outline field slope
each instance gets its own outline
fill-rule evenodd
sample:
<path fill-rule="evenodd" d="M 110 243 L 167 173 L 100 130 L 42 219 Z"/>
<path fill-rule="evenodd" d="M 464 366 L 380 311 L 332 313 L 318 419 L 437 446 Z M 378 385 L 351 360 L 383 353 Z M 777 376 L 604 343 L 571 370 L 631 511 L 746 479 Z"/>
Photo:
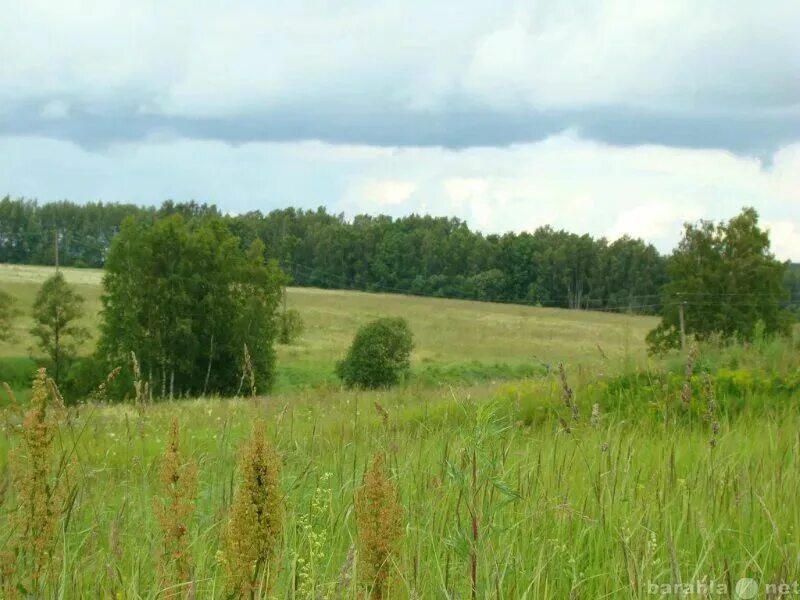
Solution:
<path fill-rule="evenodd" d="M 590 367 L 611 362 L 617 364 L 624 359 L 637 365 L 645 361 L 644 336 L 656 321 L 650 317 L 411 296 L 302 288 L 289 288 L 288 305 L 299 310 L 306 324 L 306 331 L 296 344 L 278 347 L 279 386 L 283 389 L 310 384 L 332 383 L 334 363 L 342 357 L 358 326 L 380 316 L 403 316 L 408 320 L 414 333 L 416 346 L 412 358 L 414 372 L 430 379 L 472 374 L 475 378 L 520 374 L 523 366 L 539 367 L 539 360 L 554 365 L 560 362 Z M 0 265 L 0 286 L 17 299 L 24 313 L 17 323 L 15 341 L 0 343 L 0 357 L 26 357 L 33 342 L 27 332 L 31 325 L 30 309 L 38 287 L 53 271 L 52 267 Z M 87 299 L 85 323 L 93 333 L 93 338 L 83 350 L 88 353 L 96 340 L 99 318 L 102 271 L 86 269 L 63 269 L 64 277 Z"/>

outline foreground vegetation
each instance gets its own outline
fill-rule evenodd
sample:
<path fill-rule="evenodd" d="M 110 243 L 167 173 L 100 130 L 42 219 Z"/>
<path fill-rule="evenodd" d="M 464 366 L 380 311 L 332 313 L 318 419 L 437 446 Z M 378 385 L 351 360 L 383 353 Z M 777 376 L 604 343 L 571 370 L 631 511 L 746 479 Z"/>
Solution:
<path fill-rule="evenodd" d="M 713 581 L 728 588 L 745 575 L 762 582 L 791 582 L 800 577 L 800 511 L 795 500 L 800 492 L 800 416 L 797 409 L 800 375 L 796 342 L 765 342 L 745 348 L 701 348 L 688 377 L 683 359 L 603 378 L 567 368 L 563 382 L 557 374 L 491 386 L 370 392 L 326 392 L 228 400 L 214 398 L 136 406 L 89 403 L 69 410 L 59 419 L 54 465 L 64 456 L 73 464 L 66 495 L 70 508 L 57 521 L 54 555 L 42 575 L 43 596 L 153 598 L 181 594 L 223 599 L 229 591 L 225 538 L 243 471 L 235 464 L 256 420 L 264 422 L 264 439 L 274 448 L 280 464 L 279 489 L 283 509 L 271 575 L 271 597 L 355 597 L 371 588 L 360 574 L 363 547 L 354 504 L 373 456 L 383 454 L 402 509 L 400 536 L 390 562 L 387 597 L 470 597 L 510 598 L 648 597 L 648 585 Z M 172 421 L 178 419 L 183 462 L 196 464 L 197 485 L 187 530 L 191 577 L 166 585 L 161 575 L 164 538 L 154 505 L 169 497 L 161 476 Z M 0 470 L 15 469 L 8 445 L 18 447 L 19 416 L 9 410 L 0 443 Z M 3 486 L 0 541 L 14 538 L 10 517 L 17 502 L 14 486 Z"/>

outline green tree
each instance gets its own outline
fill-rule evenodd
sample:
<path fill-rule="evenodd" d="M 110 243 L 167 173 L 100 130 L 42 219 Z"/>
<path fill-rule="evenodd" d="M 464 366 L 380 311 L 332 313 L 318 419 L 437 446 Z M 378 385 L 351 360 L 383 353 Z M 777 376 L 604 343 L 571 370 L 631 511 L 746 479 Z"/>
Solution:
<path fill-rule="evenodd" d="M 374 389 L 393 386 L 410 370 L 410 354 L 413 347 L 413 336 L 406 320 L 398 317 L 377 319 L 361 327 L 358 331 L 344 360 L 337 364 L 337 374 L 348 388 Z"/>
<path fill-rule="evenodd" d="M 788 292 L 787 305 L 788 310 L 792 312 L 796 317 L 800 316 L 800 264 L 795 264 L 788 263 L 784 280 L 784 285 Z"/>
<path fill-rule="evenodd" d="M 266 247 L 256 238 L 246 251 L 219 217 L 205 213 L 187 218 L 178 212 L 152 222 L 146 219 L 130 219 L 125 221 L 109 252 L 104 279 L 103 309 L 98 357 L 106 361 L 110 367 L 130 364 L 132 352 L 136 354 L 142 373 L 156 396 L 183 394 L 235 394 L 242 384 L 244 374 L 253 376 L 258 391 L 267 391 L 273 382 L 275 357 L 274 344 L 277 333 L 276 310 L 285 278 L 275 262 L 265 260 Z"/>
<path fill-rule="evenodd" d="M 50 365 L 54 380 L 57 384 L 61 382 L 77 353 L 79 347 L 89 336 L 88 330 L 76 322 L 83 316 L 84 299 L 67 284 L 61 272 L 57 272 L 45 281 L 36 296 L 33 308 L 34 326 L 30 331 L 36 340 L 36 344 L 39 350 L 44 353 Z"/>
<path fill-rule="evenodd" d="M 685 225 L 683 237 L 667 264 L 669 282 L 662 289 L 663 314 L 661 324 L 648 334 L 647 342 L 652 352 L 662 352 L 680 345 L 680 306 L 684 307 L 686 334 L 702 340 L 716 333 L 726 339 L 737 338 L 745 340 L 752 339 L 759 322 L 763 324 L 763 330 L 767 335 L 787 333 L 792 317 L 781 307 L 788 293 L 784 285 L 785 264 L 775 259 L 771 252 L 768 232 L 759 227 L 757 211 L 746 207 L 740 214 L 729 221 L 716 224 L 708 221 Z"/>
<path fill-rule="evenodd" d="M 296 286 L 406 292 L 432 296 L 488 299 L 569 308 L 661 313 L 660 287 L 667 281 L 666 258 L 642 240 L 623 238 L 613 243 L 544 226 L 534 231 L 483 236 L 455 218 L 414 215 L 398 218 L 382 215 L 355 215 L 350 221 L 321 207 L 313 210 L 286 208 L 263 214 L 259 210 L 237 215 L 223 215 L 212 205 L 166 201 L 159 207 L 139 207 L 124 204 L 59 202 L 40 205 L 35 200 L 0 198 L 0 263 L 53 264 L 56 234 L 61 265 L 101 267 L 107 260 L 112 242 L 128 215 L 150 225 L 166 217 L 179 216 L 191 228 L 217 220 L 237 239 L 243 253 L 258 239 L 264 244 L 265 259 L 277 261 Z M 173 321 L 168 332 L 171 337 L 182 335 Z M 786 287 L 797 289 L 796 278 L 787 276 Z M 787 303 L 796 307 L 798 296 L 796 292 Z"/>
<path fill-rule="evenodd" d="M 11 338 L 13 320 L 16 314 L 14 299 L 6 292 L 0 289 L 0 341 L 5 341 Z"/>

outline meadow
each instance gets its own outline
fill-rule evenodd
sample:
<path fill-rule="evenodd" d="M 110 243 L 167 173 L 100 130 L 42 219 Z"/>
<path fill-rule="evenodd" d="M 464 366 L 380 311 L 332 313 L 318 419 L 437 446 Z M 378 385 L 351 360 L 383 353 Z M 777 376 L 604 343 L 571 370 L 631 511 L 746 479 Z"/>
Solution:
<path fill-rule="evenodd" d="M 687 597 L 737 597 L 737 582 L 746 576 L 760 584 L 759 597 L 769 597 L 767 586 L 800 581 L 800 412 L 800 364 L 797 340 L 761 340 L 746 346 L 700 345 L 695 360 L 679 354 L 660 361 L 647 360 L 642 339 L 654 320 L 642 317 L 294 288 L 288 298 L 305 318 L 307 330 L 298 344 L 279 348 L 282 387 L 267 397 L 122 404 L 86 403 L 59 412 L 55 454 L 71 464 L 67 510 L 53 535 L 57 541 L 41 598 L 227 598 L 223 534 L 242 472 L 236 463 L 255 422 L 262 422 L 281 462 L 279 483 L 284 512 L 269 598 L 364 598 L 370 587 L 360 579 L 360 535 L 354 501 L 373 455 L 385 454 L 400 503 L 402 531 L 391 565 L 390 598 L 616 598 Z M 382 314 L 406 315 L 415 334 L 414 375 L 406 384 L 390 391 L 363 392 L 340 390 L 326 375 L 360 323 Z M 182 454 L 197 465 L 198 482 L 188 531 L 191 580 L 165 585 L 158 576 L 163 540 L 154 504 L 168 494 L 159 472 L 172 421 L 179 423 Z M 0 547 L 15 535 L 13 516 L 18 493 L 10 481 L 25 406 L 6 408 L 0 456 Z M 2 280 L 22 300 L 34 289 L 38 270 L 27 267 Z M 93 306 L 97 307 L 99 272 L 69 272 Z M 493 378 L 491 365 L 537 367 Z M 544 371 L 538 361 L 566 364 L 564 374 Z M 2 356 L 20 356 L 19 346 L 5 347 Z M 463 377 L 470 364 L 482 377 Z M 451 368 L 460 376 L 435 375 Z"/>
<path fill-rule="evenodd" d="M 378 317 L 400 315 L 408 320 L 414 334 L 415 349 L 412 355 L 413 379 L 431 382 L 478 383 L 540 373 L 543 362 L 555 367 L 560 361 L 591 368 L 621 361 L 640 365 L 646 362 L 644 335 L 657 323 L 654 317 L 533 307 L 517 305 L 309 288 L 287 288 L 288 307 L 298 309 L 305 323 L 305 332 L 295 344 L 278 346 L 277 391 L 286 391 L 309 387 L 339 387 L 334 372 L 335 362 L 342 358 L 358 326 Z M 32 343 L 28 331 L 33 323 L 29 313 L 38 287 L 53 272 L 53 268 L 22 265 L 0 265 L 0 286 L 16 298 L 23 313 L 16 326 L 14 341 L 0 342 L 0 376 L 3 362 L 27 363 L 27 374 L 35 368 L 28 359 Z M 83 323 L 93 334 L 82 350 L 90 353 L 98 336 L 102 271 L 90 269 L 62 269 L 66 280 L 86 299 Z"/>

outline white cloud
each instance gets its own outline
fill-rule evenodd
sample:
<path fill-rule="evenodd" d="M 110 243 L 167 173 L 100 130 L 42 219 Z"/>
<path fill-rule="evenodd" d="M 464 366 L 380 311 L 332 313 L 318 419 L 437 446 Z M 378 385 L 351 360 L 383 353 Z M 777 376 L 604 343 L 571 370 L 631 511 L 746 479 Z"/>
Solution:
<path fill-rule="evenodd" d="M 652 146 L 620 148 L 582 139 L 573 132 L 535 143 L 501 148 L 476 148 L 454 151 L 438 148 L 378 148 L 310 143 L 252 143 L 234 146 L 218 142 L 180 139 L 119 144 L 102 151 L 88 151 L 66 142 L 26 137 L 0 138 L 0 179 L 4 192 L 47 200 L 69 199 L 157 203 L 166 198 L 215 202 L 224 210 L 238 213 L 287 206 L 314 208 L 323 204 L 334 212 L 404 215 L 413 212 L 459 217 L 485 232 L 532 230 L 546 224 L 576 232 L 613 237 L 625 234 L 646 238 L 665 252 L 677 243 L 683 220 L 730 218 L 744 206 L 754 206 L 772 227 L 777 256 L 800 260 L 800 186 L 796 185 L 800 164 L 800 144 L 786 146 L 774 155 L 768 168 L 758 160 L 716 150 L 689 150 Z"/>
<path fill-rule="evenodd" d="M 776 256 L 782 259 L 786 259 L 790 258 L 796 261 L 800 260 L 800 227 L 800 222 L 796 221 L 770 221 L 765 224 L 770 230 L 771 249 Z"/>
<path fill-rule="evenodd" d="M 619 212 L 614 223 L 606 232 L 606 236 L 613 241 L 625 235 L 642 238 L 648 240 L 672 238 L 676 231 L 680 231 L 683 223 L 703 218 L 703 209 L 696 205 L 691 206 L 668 204 L 662 201 L 639 205 Z"/>
<path fill-rule="evenodd" d="M 794 0 L 755 1 L 633 0 L 552 0 L 525 7 L 517 2 L 440 4 L 417 1 L 400 3 L 326 2 L 286 3 L 193 1 L 87 2 L 80 0 L 6 2 L 0 28 L 0 99 L 69 98 L 99 111 L 134 103 L 146 112 L 191 116 L 226 116 L 304 101 L 324 106 L 334 100 L 369 107 L 378 104 L 418 110 L 445 110 L 454 99 L 469 103 L 566 107 L 595 105 L 757 108 L 796 107 L 800 98 L 795 76 L 800 69 L 800 38 L 796 34 L 800 5 Z"/>
<path fill-rule="evenodd" d="M 377 181 L 369 181 L 364 184 L 362 192 L 365 202 L 373 205 L 376 209 L 380 210 L 384 207 L 401 205 L 407 201 L 416 188 L 415 184 L 407 181 L 389 180 L 379 180 Z"/>

